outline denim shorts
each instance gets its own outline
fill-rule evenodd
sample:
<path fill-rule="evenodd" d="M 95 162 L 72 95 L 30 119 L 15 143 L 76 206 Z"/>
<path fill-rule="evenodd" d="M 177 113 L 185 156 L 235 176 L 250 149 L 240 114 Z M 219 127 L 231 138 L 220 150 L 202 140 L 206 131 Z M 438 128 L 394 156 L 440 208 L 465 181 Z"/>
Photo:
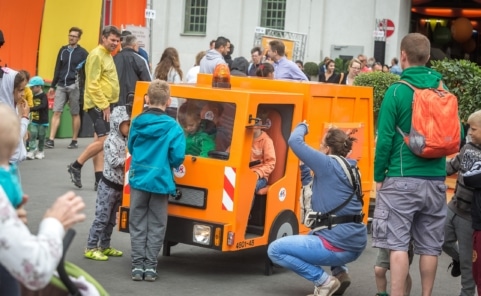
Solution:
<path fill-rule="evenodd" d="M 408 251 L 411 235 L 414 241 L 414 254 L 429 255 L 437 256 L 441 254 L 442 247 L 444 240 L 444 225 L 447 212 L 446 193 L 446 186 L 444 181 L 407 177 L 393 177 L 385 179 L 381 188 L 377 193 L 373 221 L 373 246 L 393 250 Z"/>

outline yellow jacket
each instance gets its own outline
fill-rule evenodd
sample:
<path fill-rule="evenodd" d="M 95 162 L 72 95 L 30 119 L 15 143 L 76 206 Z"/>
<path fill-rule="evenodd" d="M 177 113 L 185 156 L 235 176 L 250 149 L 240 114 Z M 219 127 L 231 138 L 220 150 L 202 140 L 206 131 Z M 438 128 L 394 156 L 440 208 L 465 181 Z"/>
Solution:
<path fill-rule="evenodd" d="M 96 107 L 102 110 L 106 109 L 111 104 L 118 102 L 119 98 L 119 83 L 116 68 L 110 52 L 101 45 L 99 45 L 89 53 L 86 61 L 85 70 L 86 76 L 84 100 L 84 110 L 87 110 Z"/>
<path fill-rule="evenodd" d="M 28 105 L 30 108 L 34 106 L 33 103 L 33 93 L 30 87 L 25 87 L 25 100 L 27 101 Z"/>

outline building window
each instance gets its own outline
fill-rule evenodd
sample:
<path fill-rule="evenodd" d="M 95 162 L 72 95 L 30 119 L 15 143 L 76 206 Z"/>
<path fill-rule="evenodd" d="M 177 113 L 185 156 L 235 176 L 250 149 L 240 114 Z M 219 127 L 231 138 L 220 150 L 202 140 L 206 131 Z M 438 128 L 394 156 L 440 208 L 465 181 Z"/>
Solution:
<path fill-rule="evenodd" d="M 185 5 L 185 16 L 184 33 L 199 33 L 206 34 L 206 26 L 207 12 L 208 0 L 186 0 Z"/>
<path fill-rule="evenodd" d="M 261 24 L 262 27 L 271 28 L 273 29 L 284 30 L 285 22 L 286 0 L 262 0 Z"/>

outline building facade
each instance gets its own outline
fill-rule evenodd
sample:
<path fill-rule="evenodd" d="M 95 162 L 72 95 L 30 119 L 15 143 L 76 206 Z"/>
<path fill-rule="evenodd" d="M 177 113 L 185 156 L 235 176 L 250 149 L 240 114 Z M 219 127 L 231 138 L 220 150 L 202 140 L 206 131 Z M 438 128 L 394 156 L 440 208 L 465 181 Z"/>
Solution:
<path fill-rule="evenodd" d="M 303 60 L 319 63 L 326 56 L 333 58 L 344 56 L 356 56 L 361 53 L 369 57 L 374 56 L 375 40 L 385 39 L 385 60 L 379 62 L 388 63 L 394 57 L 398 57 L 400 41 L 409 30 L 411 1 L 401 0 L 242 0 L 184 0 L 180 1 L 166 0 L 153 0 L 148 4 L 156 13 L 156 17 L 150 22 L 152 32 L 151 47 L 152 67 L 157 64 L 164 49 L 170 46 L 174 47 L 179 51 L 182 69 L 186 72 L 194 63 L 195 56 L 199 51 L 208 49 L 210 41 L 220 36 L 228 37 L 235 46 L 233 57 L 243 56 L 250 60 L 250 51 L 255 42 L 256 29 L 260 27 L 271 28 L 308 36 L 303 45 Z M 379 38 L 380 19 L 389 19 L 391 24 L 388 29 L 391 36 L 385 38 Z"/>

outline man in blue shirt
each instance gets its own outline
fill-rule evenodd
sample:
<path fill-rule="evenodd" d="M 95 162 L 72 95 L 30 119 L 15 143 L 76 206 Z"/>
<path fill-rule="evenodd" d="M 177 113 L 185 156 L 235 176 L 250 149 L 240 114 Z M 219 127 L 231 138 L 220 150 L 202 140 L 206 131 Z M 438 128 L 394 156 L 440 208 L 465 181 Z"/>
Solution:
<path fill-rule="evenodd" d="M 397 75 L 401 75 L 402 73 L 402 68 L 398 65 L 398 61 L 399 62 L 397 58 L 393 58 L 391 61 L 391 65 L 390 72 Z"/>
<path fill-rule="evenodd" d="M 308 81 L 308 79 L 304 73 L 299 68 L 295 63 L 289 60 L 285 56 L 285 46 L 282 41 L 277 40 L 273 40 L 269 42 L 268 55 L 274 63 L 274 79 L 286 79 L 295 80 Z"/>

